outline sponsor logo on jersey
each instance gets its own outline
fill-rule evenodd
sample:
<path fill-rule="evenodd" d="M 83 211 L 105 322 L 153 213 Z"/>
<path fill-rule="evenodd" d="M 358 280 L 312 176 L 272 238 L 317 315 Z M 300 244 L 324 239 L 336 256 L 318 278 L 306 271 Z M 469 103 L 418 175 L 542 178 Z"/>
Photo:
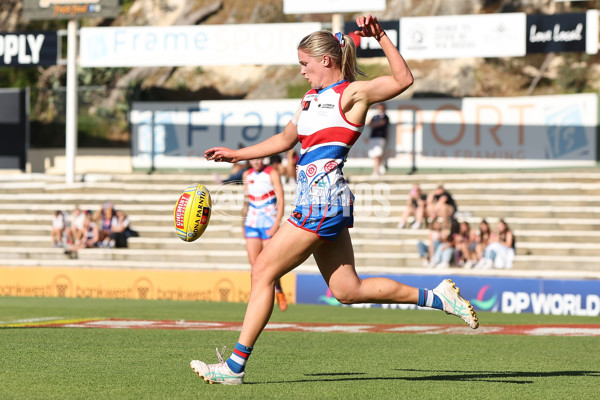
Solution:
<path fill-rule="evenodd" d="M 319 108 L 330 109 L 334 109 L 335 107 L 335 105 L 333 104 L 322 104 L 322 103 L 318 105 Z"/>

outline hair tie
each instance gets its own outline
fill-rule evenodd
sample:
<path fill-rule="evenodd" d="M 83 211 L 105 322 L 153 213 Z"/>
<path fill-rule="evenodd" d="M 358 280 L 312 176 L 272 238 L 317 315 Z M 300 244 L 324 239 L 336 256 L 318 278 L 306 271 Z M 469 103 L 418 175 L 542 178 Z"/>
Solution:
<path fill-rule="evenodd" d="M 335 34 L 335 36 L 339 43 L 342 48 L 345 46 L 345 41 L 344 37 L 342 33 L 339 32 Z"/>

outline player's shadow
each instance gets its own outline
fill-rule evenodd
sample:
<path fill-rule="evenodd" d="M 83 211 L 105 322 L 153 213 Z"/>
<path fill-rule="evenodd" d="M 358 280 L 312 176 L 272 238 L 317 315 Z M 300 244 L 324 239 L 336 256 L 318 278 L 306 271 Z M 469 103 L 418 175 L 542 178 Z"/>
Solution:
<path fill-rule="evenodd" d="M 343 372 L 321 373 L 305 374 L 306 379 L 291 380 L 283 382 L 248 382 L 248 384 L 287 383 L 328 382 L 393 380 L 418 381 L 462 381 L 517 384 L 531 384 L 536 381 L 530 378 L 575 377 L 600 377 L 600 371 L 549 371 L 545 372 L 535 371 L 484 371 L 472 372 L 474 371 L 440 370 L 400 369 L 395 369 L 391 371 L 397 371 L 406 375 L 406 373 L 417 373 L 421 376 L 400 376 L 372 377 L 364 376 L 368 373 L 352 372 Z"/>
<path fill-rule="evenodd" d="M 549 371 L 545 372 L 537 371 L 481 371 L 477 372 L 469 371 L 441 371 L 410 369 L 397 369 L 395 371 L 404 372 L 428 373 L 432 375 L 409 377 L 401 377 L 395 378 L 411 381 L 479 381 L 501 383 L 528 384 L 535 382 L 526 378 L 574 377 L 583 376 L 600 377 L 600 371 Z"/>

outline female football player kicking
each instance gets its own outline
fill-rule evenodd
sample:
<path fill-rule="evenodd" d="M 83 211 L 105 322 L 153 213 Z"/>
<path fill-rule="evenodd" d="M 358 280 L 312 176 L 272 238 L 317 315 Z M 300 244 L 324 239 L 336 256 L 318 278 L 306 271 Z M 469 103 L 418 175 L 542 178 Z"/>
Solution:
<path fill-rule="evenodd" d="M 257 257 L 278 229 L 284 212 L 284 193 L 279 172 L 270 166 L 265 166 L 262 159 L 254 159 L 249 161 L 251 168 L 245 171 L 243 175 L 243 180 L 245 188 L 245 200 L 242 213 L 244 217 L 244 233 L 248 257 L 251 267 L 255 262 Z M 275 298 L 280 310 L 284 312 L 287 308 L 287 301 L 278 278 L 275 283 Z"/>
<path fill-rule="evenodd" d="M 353 33 L 362 37 L 373 37 L 380 43 L 389 63 L 391 74 L 364 81 L 357 81 L 356 49 L 351 38 L 340 33 L 334 35 L 326 31 L 317 31 L 303 38 L 298 47 L 300 72 L 313 88 L 305 94 L 295 115 L 282 132 L 256 145 L 236 150 L 221 147 L 208 149 L 205 153 L 206 159 L 221 162 L 235 162 L 263 157 L 283 152 L 291 148 L 299 141 L 301 145 L 301 154 L 297 164 L 297 186 L 294 210 L 287 223 L 282 225 L 257 258 L 251 271 L 251 291 L 240 336 L 231 356 L 225 362 L 218 352 L 220 363 L 210 365 L 196 359 L 191 362 L 192 369 L 208 383 L 242 384 L 245 376 L 245 365 L 259 336 L 269 320 L 273 307 L 274 286 L 277 279 L 303 262 L 312 254 L 324 279 L 335 297 L 343 304 L 366 303 L 403 303 L 435 308 L 460 317 L 473 329 L 478 327 L 477 317 L 470 303 L 460 296 L 458 289 L 450 279 L 444 280 L 433 290 L 415 288 L 387 278 L 360 279 L 356 272 L 354 256 L 349 230 L 353 223 L 353 196 L 343 175 L 342 170 L 347 154 L 362 132 L 369 106 L 397 97 L 413 83 L 413 74 L 374 16 L 357 17 L 358 30 Z"/>

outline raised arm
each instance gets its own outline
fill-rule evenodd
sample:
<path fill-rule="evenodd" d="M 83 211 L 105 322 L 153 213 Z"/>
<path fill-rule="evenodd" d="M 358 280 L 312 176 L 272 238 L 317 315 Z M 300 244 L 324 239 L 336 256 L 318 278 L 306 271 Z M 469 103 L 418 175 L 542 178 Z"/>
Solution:
<path fill-rule="evenodd" d="M 356 122 L 363 120 L 367 110 L 372 104 L 385 101 L 394 98 L 403 92 L 413 84 L 414 80 L 413 76 L 406 62 L 395 46 L 391 41 L 375 17 L 370 15 L 357 18 L 356 22 L 359 29 L 354 32 L 357 35 L 363 37 L 374 37 L 379 43 L 387 59 L 391 69 L 391 75 L 377 77 L 371 80 L 363 81 L 355 81 L 349 88 L 349 96 L 344 99 L 344 108 L 346 115 Z"/>

